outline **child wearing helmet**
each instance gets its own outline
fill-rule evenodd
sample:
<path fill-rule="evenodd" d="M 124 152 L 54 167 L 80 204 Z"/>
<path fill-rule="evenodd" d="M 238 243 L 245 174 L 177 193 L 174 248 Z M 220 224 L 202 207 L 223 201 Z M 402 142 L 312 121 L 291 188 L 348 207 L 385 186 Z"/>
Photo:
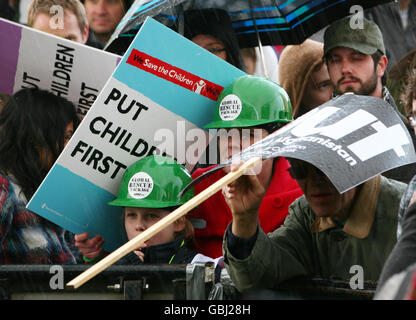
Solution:
<path fill-rule="evenodd" d="M 293 120 L 291 105 L 288 95 L 281 86 L 265 78 L 251 75 L 244 75 L 235 80 L 221 92 L 217 101 L 213 119 L 205 128 L 214 128 L 224 132 L 226 137 L 219 136 L 218 141 L 219 156 L 221 163 L 256 142 L 256 138 L 261 139 Z M 295 180 L 291 178 L 287 170 L 290 166 L 285 157 L 271 159 L 263 160 L 261 171 L 257 176 L 267 191 L 261 203 L 259 218 L 260 225 L 265 232 L 270 232 L 282 225 L 288 213 L 288 206 L 297 198 L 304 194 Z M 225 231 L 232 219 L 232 214 L 221 192 L 218 192 L 197 207 L 189 216 L 195 228 L 196 251 L 209 257 L 216 258 L 222 255 L 222 242 Z M 229 167 L 225 167 L 195 185 L 195 194 L 199 193 L 231 171 Z M 214 167 L 198 168 L 192 175 L 194 179 Z M 235 133 L 239 137 L 235 140 Z"/>
<path fill-rule="evenodd" d="M 109 205 L 123 207 L 123 219 L 128 240 L 132 239 L 193 197 L 193 189 L 185 193 L 182 198 L 178 198 L 180 191 L 192 181 L 191 176 L 185 168 L 172 159 L 157 155 L 152 155 L 141 159 L 134 163 L 125 171 L 117 198 L 110 202 Z M 144 243 L 136 250 L 128 254 L 116 263 L 120 264 L 155 263 L 164 263 L 175 264 L 191 262 L 196 254 L 193 250 L 194 230 L 189 220 L 184 216 L 162 230 Z M 86 263 L 94 263 L 100 260 L 105 254 L 101 247 L 105 239 L 98 235 L 88 240 L 88 232 L 75 236 L 75 244 L 79 250 L 83 254 L 83 258 Z"/>

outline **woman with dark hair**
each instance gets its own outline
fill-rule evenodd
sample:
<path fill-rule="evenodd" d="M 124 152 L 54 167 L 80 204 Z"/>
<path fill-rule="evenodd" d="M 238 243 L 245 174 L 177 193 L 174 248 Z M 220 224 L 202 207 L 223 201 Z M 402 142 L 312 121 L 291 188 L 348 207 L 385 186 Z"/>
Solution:
<path fill-rule="evenodd" d="M 77 127 L 79 122 L 74 105 L 65 99 L 54 95 L 46 91 L 35 89 L 23 89 L 13 95 L 4 106 L 0 113 L 0 264 L 56 264 L 75 263 L 75 259 L 64 239 L 64 230 L 52 223 L 26 209 L 26 205 L 41 183 Z"/>
<path fill-rule="evenodd" d="M 208 9 L 191 9 L 184 11 L 184 36 L 196 44 L 214 54 L 241 70 L 245 72 L 246 68 L 240 50 L 237 38 L 234 31 L 230 17 L 226 11 L 218 8 L 210 8 Z M 206 167 L 210 165 L 209 147 L 207 147 L 204 154 L 194 168 L 194 169 Z M 220 160 L 217 156 L 217 162 Z"/>
<path fill-rule="evenodd" d="M 213 8 L 211 9 L 192 9 L 184 11 L 184 36 L 204 48 L 220 57 L 241 70 L 246 72 L 246 69 L 240 51 L 238 41 L 233 29 L 230 17 L 226 11 L 221 9 Z"/>

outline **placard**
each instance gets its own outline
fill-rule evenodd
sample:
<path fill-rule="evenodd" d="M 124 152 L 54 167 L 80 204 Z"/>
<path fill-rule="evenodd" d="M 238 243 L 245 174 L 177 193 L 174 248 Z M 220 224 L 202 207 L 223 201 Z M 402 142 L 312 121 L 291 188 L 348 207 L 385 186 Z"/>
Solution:
<path fill-rule="evenodd" d="M 11 95 L 23 88 L 38 88 L 50 91 L 56 95 L 64 97 L 75 104 L 79 117 L 83 118 L 90 108 L 107 81 L 114 71 L 121 58 L 120 56 L 79 43 L 62 38 L 0 18 L 0 93 Z"/>
<path fill-rule="evenodd" d="M 101 234 L 105 240 L 104 248 L 111 251 L 121 246 L 125 241 L 124 221 L 122 217 L 122 208 L 109 206 L 107 203 L 116 197 L 124 171 L 134 162 L 148 155 L 159 153 L 174 157 L 190 169 L 195 164 L 186 157 L 188 150 L 201 150 L 200 155 L 204 151 L 208 142 L 205 131 L 201 129 L 212 117 L 217 97 L 223 88 L 245 73 L 154 20 L 148 18 L 115 71 L 106 84 L 88 113 L 51 170 L 28 204 L 29 209 L 68 230 L 77 234 L 87 231 L 92 235 Z M 161 145 L 167 145 L 173 148 L 163 151 Z M 203 83 L 203 88 L 194 85 Z"/>

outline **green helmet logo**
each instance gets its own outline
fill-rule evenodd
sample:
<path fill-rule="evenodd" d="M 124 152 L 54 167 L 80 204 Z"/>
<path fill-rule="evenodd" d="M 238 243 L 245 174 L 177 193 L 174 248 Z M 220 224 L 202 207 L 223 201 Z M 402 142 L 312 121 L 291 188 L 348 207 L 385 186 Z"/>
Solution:
<path fill-rule="evenodd" d="M 163 208 L 175 206 L 180 206 L 193 197 L 194 193 L 192 189 L 188 191 L 179 199 L 179 194 L 192 180 L 191 176 L 185 168 L 172 159 L 157 155 L 152 155 L 139 160 L 132 164 L 124 173 L 117 198 L 110 202 L 108 205 L 128 207 Z"/>
<path fill-rule="evenodd" d="M 141 199 L 145 198 L 152 192 L 154 183 L 152 177 L 145 172 L 138 172 L 133 175 L 130 179 L 128 183 L 128 193 L 132 198 L 137 199 Z"/>
<path fill-rule="evenodd" d="M 237 79 L 230 85 L 225 88 L 218 97 L 212 122 L 208 123 L 204 128 L 224 128 L 247 127 L 257 126 L 269 123 L 287 123 L 293 120 L 291 103 L 288 95 L 282 87 L 274 82 L 265 78 L 251 75 L 245 75 Z"/>
<path fill-rule="evenodd" d="M 219 106 L 219 110 L 218 110 L 220 118 L 224 121 L 231 121 L 237 119 L 240 114 L 242 110 L 242 103 L 240 99 L 237 95 L 233 94 L 229 94 L 222 99 Z"/>

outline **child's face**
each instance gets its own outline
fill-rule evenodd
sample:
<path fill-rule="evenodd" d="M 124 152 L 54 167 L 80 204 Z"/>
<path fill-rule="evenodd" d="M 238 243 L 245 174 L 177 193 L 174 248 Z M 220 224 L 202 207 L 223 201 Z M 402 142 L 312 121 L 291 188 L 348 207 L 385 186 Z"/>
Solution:
<path fill-rule="evenodd" d="M 125 207 L 124 212 L 125 227 L 128 239 L 129 241 L 163 218 L 171 212 L 163 209 L 149 208 Z M 182 230 L 185 226 L 184 220 L 180 219 L 164 228 L 164 229 L 145 242 L 148 246 L 166 243 L 174 240 L 174 233 Z"/>

